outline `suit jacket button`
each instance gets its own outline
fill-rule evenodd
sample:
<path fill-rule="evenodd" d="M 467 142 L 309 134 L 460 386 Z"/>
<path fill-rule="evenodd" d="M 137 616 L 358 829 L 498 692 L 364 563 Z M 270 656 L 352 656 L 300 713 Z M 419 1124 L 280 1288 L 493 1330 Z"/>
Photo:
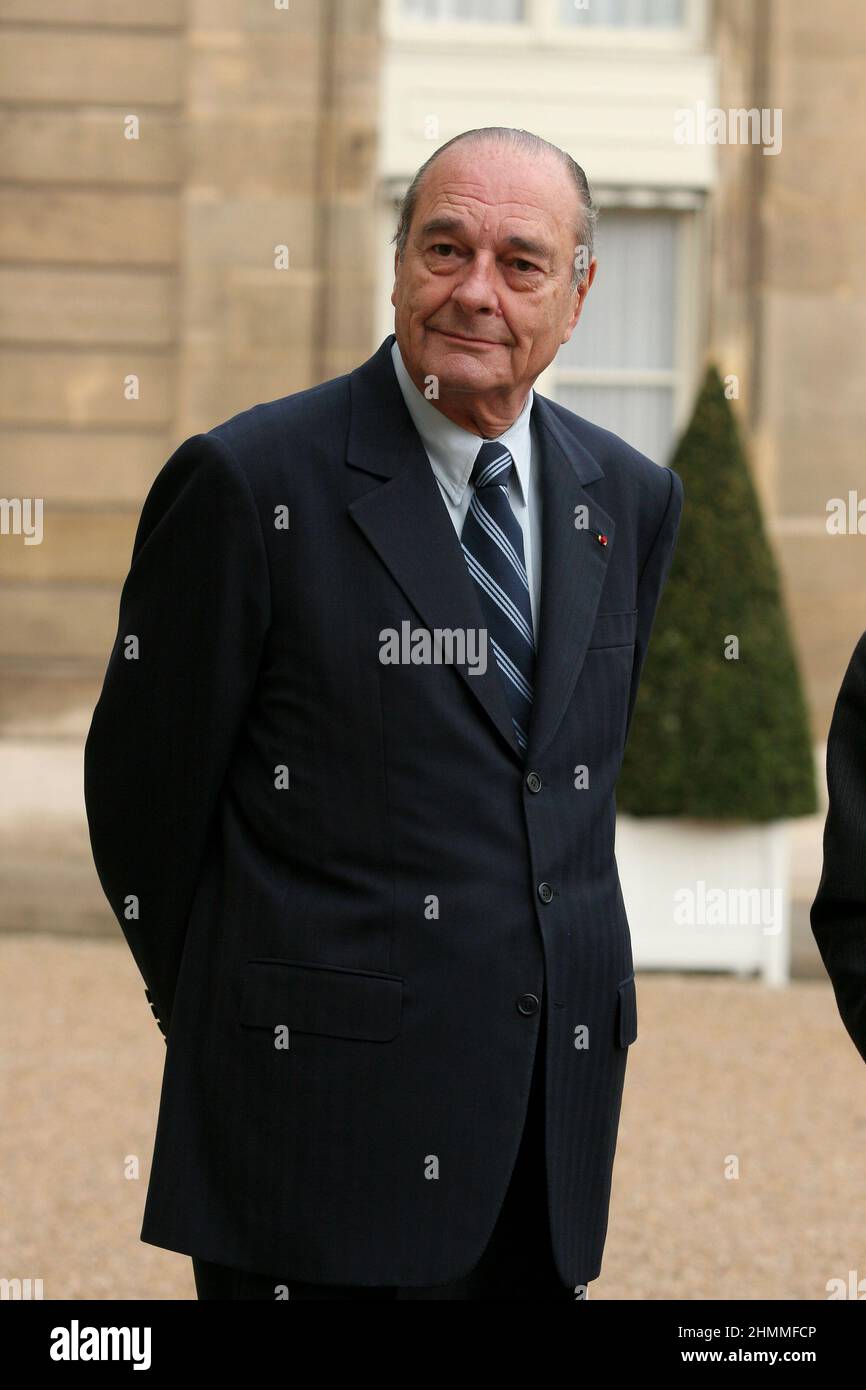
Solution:
<path fill-rule="evenodd" d="M 536 793 L 541 789 L 542 783 L 541 777 L 536 772 L 529 772 L 525 779 L 526 785 L 531 792 Z"/>
<path fill-rule="evenodd" d="M 545 882 L 541 882 L 538 886 L 538 896 L 543 903 L 549 903 L 553 896 L 553 891 L 549 883 Z"/>
<path fill-rule="evenodd" d="M 145 991 L 146 997 L 155 1020 L 161 1032 L 167 1040 L 167 1036 L 156 1007 L 153 1001 L 149 988 L 145 987 Z"/>
<path fill-rule="evenodd" d="M 530 1016 L 537 1012 L 539 1005 L 539 1000 L 534 994 L 524 994 L 518 998 L 516 1006 L 521 1015 Z"/>

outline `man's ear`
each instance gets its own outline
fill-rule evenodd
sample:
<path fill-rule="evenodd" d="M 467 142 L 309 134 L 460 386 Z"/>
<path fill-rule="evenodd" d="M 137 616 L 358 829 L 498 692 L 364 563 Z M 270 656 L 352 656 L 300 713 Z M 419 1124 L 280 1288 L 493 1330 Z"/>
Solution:
<path fill-rule="evenodd" d="M 564 343 L 569 340 L 582 312 L 585 300 L 596 274 L 598 260 L 594 256 L 587 269 L 585 276 L 574 292 L 574 302 L 570 319 L 564 336 L 560 342 Z"/>
<path fill-rule="evenodd" d="M 400 258 L 399 251 L 395 246 L 394 259 L 394 284 L 390 299 L 391 304 L 396 307 L 396 302 L 395 298 L 396 294 L 396 283 Z"/>

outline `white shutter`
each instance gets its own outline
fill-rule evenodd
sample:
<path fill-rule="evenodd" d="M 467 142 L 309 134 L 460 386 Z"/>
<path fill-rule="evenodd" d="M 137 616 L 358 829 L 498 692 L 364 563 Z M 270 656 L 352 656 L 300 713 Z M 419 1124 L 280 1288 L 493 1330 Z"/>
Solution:
<path fill-rule="evenodd" d="M 559 0 L 560 21 L 564 24 L 576 24 L 599 27 L 658 28 L 681 28 L 685 22 L 685 0 L 590 0 L 585 5 L 575 4 L 575 0 Z"/>
<path fill-rule="evenodd" d="M 414 20 L 446 22 L 463 21 L 498 23 L 521 22 L 524 17 L 523 0 L 401 0 L 401 10 L 403 17 Z"/>
<path fill-rule="evenodd" d="M 643 211 L 601 210 L 594 251 L 600 264 L 571 340 L 560 348 L 553 366 L 554 397 L 571 410 L 617 433 L 658 463 L 668 463 L 674 440 L 674 400 L 678 374 L 676 347 L 679 221 L 683 214 L 661 210 Z"/>

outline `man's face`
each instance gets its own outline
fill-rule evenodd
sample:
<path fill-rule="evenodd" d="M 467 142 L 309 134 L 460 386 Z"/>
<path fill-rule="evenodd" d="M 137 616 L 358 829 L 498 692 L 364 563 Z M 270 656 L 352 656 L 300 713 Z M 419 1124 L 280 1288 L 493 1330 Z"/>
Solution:
<path fill-rule="evenodd" d="M 596 269 L 594 259 L 582 287 L 571 289 L 576 227 L 580 225 L 579 197 L 567 171 L 550 155 L 539 159 L 498 144 L 467 144 L 454 146 L 433 163 L 422 184 L 403 258 L 395 253 L 395 282 L 391 300 L 395 308 L 395 331 L 403 360 L 414 380 L 435 375 L 442 392 L 524 398 L 533 382 L 571 335 Z"/>

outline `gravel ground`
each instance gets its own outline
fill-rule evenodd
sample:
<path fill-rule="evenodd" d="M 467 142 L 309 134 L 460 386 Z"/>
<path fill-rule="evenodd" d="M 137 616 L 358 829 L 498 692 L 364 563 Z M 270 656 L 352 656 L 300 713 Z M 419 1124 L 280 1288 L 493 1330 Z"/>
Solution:
<path fill-rule="evenodd" d="M 775 993 L 754 982 L 722 977 L 640 974 L 638 980 L 639 1037 L 630 1050 L 603 1273 L 590 1288 L 590 1299 L 825 1299 L 828 1279 L 866 1278 L 866 1094 L 862 1063 L 840 1022 L 829 983 L 806 981 Z M 7 986 L 0 1030 L 0 1156 L 3 1178 L 0 1277 L 43 1278 L 45 1299 L 192 1299 L 195 1295 L 189 1259 L 142 1243 L 138 1239 L 165 1051 L 124 941 L 23 934 L 0 936 L 0 972 Z M 140 1177 L 124 1176 L 130 1155 L 139 1157 Z M 735 1158 L 740 1176 L 725 1176 Z"/>

